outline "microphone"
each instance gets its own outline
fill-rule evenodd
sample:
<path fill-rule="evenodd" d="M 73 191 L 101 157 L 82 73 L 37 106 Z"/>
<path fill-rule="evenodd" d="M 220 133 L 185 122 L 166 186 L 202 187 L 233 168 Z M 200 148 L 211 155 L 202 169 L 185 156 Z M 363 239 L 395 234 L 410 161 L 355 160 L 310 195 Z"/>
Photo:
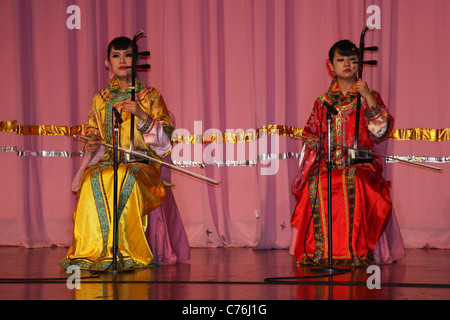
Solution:
<path fill-rule="evenodd" d="M 324 102 L 323 105 L 323 106 L 327 108 L 329 112 L 330 112 L 334 115 L 337 115 L 338 113 L 338 112 L 334 107 L 334 103 L 333 105 L 329 105 L 329 103 L 328 102 Z"/>
<path fill-rule="evenodd" d="M 119 124 L 123 122 L 123 120 L 120 113 L 119 112 L 114 106 L 112 109 L 115 115 L 115 117 L 118 124 L 119 122 Z"/>

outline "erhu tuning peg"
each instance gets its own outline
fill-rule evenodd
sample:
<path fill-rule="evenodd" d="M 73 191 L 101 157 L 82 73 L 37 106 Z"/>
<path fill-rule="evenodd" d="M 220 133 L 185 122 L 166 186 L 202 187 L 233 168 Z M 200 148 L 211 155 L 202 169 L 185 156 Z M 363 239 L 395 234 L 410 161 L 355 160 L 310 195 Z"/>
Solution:
<path fill-rule="evenodd" d="M 368 61 L 364 61 L 363 63 L 367 65 L 377 65 L 377 61 L 375 60 L 370 60 Z"/>
<path fill-rule="evenodd" d="M 145 64 L 141 65 L 137 65 L 136 68 L 145 69 L 150 69 L 151 65 L 150 67 L 150 64 Z"/>
<path fill-rule="evenodd" d="M 367 51 L 378 51 L 378 47 L 376 46 L 372 46 L 370 47 L 365 47 L 364 50 Z"/>

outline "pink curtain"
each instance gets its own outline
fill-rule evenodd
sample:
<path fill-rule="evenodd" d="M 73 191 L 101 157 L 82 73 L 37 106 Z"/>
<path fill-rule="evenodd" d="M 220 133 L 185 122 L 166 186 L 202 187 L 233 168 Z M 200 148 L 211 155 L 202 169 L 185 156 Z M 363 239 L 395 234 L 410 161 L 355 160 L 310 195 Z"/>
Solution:
<path fill-rule="evenodd" d="M 396 119 L 395 129 L 427 128 L 447 130 L 450 111 L 446 104 L 446 92 L 450 86 L 449 73 L 450 45 L 448 41 L 450 2 L 419 0 L 364 1 L 356 0 L 134 0 L 2 0 L 0 14 L 2 75 L 0 82 L 2 101 L 0 122 L 15 121 L 21 126 L 40 125 L 70 127 L 84 124 L 94 93 L 108 85 L 108 73 L 104 65 L 107 44 L 113 37 L 124 35 L 131 37 L 140 29 L 146 30 L 146 37 L 139 40 L 140 49 L 151 51 L 151 70 L 139 74 L 140 79 L 161 91 L 170 110 L 177 117 L 177 127 L 192 135 L 201 120 L 201 131 L 254 130 L 269 125 L 303 127 L 316 97 L 327 89 L 330 81 L 325 66 L 328 50 L 336 40 L 349 39 L 358 44 L 362 28 L 368 23 L 378 23 L 378 29 L 367 32 L 365 44 L 379 46 L 379 52 L 366 54 L 367 59 L 377 59 L 379 66 L 364 68 L 364 79 L 380 93 Z M 172 173 L 173 192 L 191 246 L 248 246 L 262 248 L 288 248 L 291 231 L 289 222 L 295 203 L 289 189 L 299 161 L 290 157 L 267 164 L 232 166 L 208 165 L 203 169 L 194 166 L 188 169 L 220 181 L 220 187 L 211 186 L 178 173 Z M 0 132 L 1 183 L 0 245 L 19 245 L 30 247 L 70 244 L 75 197 L 70 190 L 71 181 L 81 161 L 79 155 L 82 144 L 63 135 L 30 134 L 4 130 Z M 405 246 L 412 247 L 450 248 L 450 226 L 448 185 L 450 168 L 445 164 L 435 164 L 445 170 L 442 174 L 402 164 L 387 164 L 385 174 L 392 183 L 392 199 Z M 392 139 L 380 149 L 390 155 L 440 157 L 449 157 L 449 141 L 399 140 Z M 261 138 L 278 144 L 277 154 L 300 153 L 301 143 L 285 136 L 268 135 Z M 222 160 L 232 160 L 231 148 L 237 153 L 238 143 L 227 143 Z M 195 145 L 191 145 L 192 160 L 205 161 Z M 276 174 L 262 175 L 265 169 L 277 169 Z"/>

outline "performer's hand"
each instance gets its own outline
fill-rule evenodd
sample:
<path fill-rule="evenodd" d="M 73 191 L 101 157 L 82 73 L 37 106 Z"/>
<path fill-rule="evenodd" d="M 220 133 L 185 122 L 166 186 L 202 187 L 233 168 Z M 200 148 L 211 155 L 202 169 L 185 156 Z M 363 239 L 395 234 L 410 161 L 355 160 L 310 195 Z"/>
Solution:
<path fill-rule="evenodd" d="M 92 153 L 95 153 L 97 151 L 101 144 L 101 140 L 97 138 L 95 138 L 88 141 L 87 141 L 85 146 L 88 151 Z"/>
<path fill-rule="evenodd" d="M 356 90 L 360 93 L 361 97 L 363 97 L 367 102 L 367 108 L 371 108 L 376 106 L 376 101 L 372 94 L 371 93 L 369 88 L 366 82 L 365 82 L 360 79 L 359 78 L 355 85 Z"/>
<path fill-rule="evenodd" d="M 318 137 L 312 134 L 308 134 L 304 139 L 304 142 L 310 149 L 314 149 L 318 147 L 319 139 Z"/>
<path fill-rule="evenodd" d="M 124 101 L 124 103 L 122 111 L 131 113 L 142 120 L 146 120 L 148 115 L 147 114 L 144 110 L 142 110 L 136 101 L 126 100 L 128 101 Z"/>

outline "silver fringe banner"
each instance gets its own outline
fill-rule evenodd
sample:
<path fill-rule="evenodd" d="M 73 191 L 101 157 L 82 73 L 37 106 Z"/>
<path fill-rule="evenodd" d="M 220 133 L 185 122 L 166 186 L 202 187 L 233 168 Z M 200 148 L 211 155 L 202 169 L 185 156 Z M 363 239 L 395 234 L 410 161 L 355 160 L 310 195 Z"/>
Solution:
<path fill-rule="evenodd" d="M 272 154 L 261 154 L 257 159 L 241 161 L 233 160 L 219 161 L 215 161 L 211 163 L 207 163 L 195 161 L 173 161 L 173 164 L 182 167 L 200 167 L 211 166 L 211 165 L 219 167 L 230 166 L 254 166 L 263 161 L 281 160 L 290 159 L 300 159 L 301 152 L 285 152 L 284 153 Z M 82 151 L 71 152 L 65 151 L 50 151 L 42 150 L 38 151 L 26 150 L 19 150 L 17 146 L 5 146 L 0 148 L 0 152 L 13 152 L 17 154 L 17 156 L 23 157 L 27 156 L 38 157 L 55 157 L 74 158 L 84 156 Z M 450 163 L 450 156 L 443 157 L 416 156 L 413 155 L 409 156 L 392 156 L 386 159 L 386 163 L 397 163 L 397 159 L 415 162 L 432 163 Z"/>

